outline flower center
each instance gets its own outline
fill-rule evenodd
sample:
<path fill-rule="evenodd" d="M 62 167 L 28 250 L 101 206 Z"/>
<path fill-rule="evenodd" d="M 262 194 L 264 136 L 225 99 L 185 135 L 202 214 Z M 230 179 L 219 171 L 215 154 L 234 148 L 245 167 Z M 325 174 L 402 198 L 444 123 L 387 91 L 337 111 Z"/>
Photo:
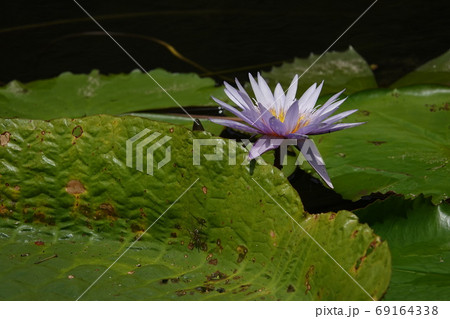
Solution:
<path fill-rule="evenodd" d="M 303 113 L 298 119 L 296 125 L 292 131 L 291 132 L 291 133 L 295 133 L 296 132 L 301 128 L 307 126 L 310 122 L 310 120 L 306 118 L 306 117 Z M 283 123 L 285 121 L 286 117 L 286 112 L 281 111 L 278 115 L 275 108 L 271 108 L 273 109 L 270 109 L 270 113 L 279 120 Z"/>
<path fill-rule="evenodd" d="M 275 109 L 276 108 L 271 108 L 273 109 L 270 109 L 271 114 L 275 117 L 282 122 L 286 121 L 285 120 L 285 112 L 281 111 L 278 115 Z"/>
<path fill-rule="evenodd" d="M 295 133 L 296 132 L 301 128 L 307 126 L 310 122 L 310 120 L 309 119 L 305 119 L 305 115 L 301 115 L 297 121 L 297 123 L 293 130 L 292 129 L 291 133 Z"/>

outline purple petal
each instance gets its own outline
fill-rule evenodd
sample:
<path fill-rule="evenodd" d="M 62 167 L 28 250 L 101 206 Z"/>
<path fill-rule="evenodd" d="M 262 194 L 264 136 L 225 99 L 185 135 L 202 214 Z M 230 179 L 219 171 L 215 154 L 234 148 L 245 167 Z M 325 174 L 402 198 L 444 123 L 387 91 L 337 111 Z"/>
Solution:
<path fill-rule="evenodd" d="M 298 85 L 298 75 L 296 74 L 293 79 L 290 85 L 286 94 L 285 101 L 285 103 L 290 104 L 291 104 L 294 102 L 297 89 Z"/>
<path fill-rule="evenodd" d="M 269 119 L 269 123 L 270 127 L 274 133 L 279 136 L 284 136 L 287 132 L 287 130 L 285 124 L 275 117 L 273 116 Z"/>
<path fill-rule="evenodd" d="M 304 112 L 310 112 L 315 107 L 316 103 L 321 91 L 324 82 L 322 81 L 321 83 L 311 95 L 305 103 L 301 110 Z"/>
<path fill-rule="evenodd" d="M 249 159 L 251 160 L 272 149 L 274 149 L 280 146 L 280 145 L 283 141 L 283 139 L 274 139 L 269 136 L 265 135 L 264 135 L 255 143 L 250 151 L 249 155 Z"/>
<path fill-rule="evenodd" d="M 285 95 L 283 90 L 280 84 L 278 83 L 276 86 L 274 93 L 274 99 L 275 99 L 274 103 L 277 110 L 277 112 L 283 111 L 283 109 L 285 101 Z M 281 111 L 280 108 L 280 104 L 281 106 Z"/>
<path fill-rule="evenodd" d="M 329 109 L 333 108 L 335 107 L 335 103 L 339 103 L 339 105 L 343 103 L 347 98 L 346 96 L 342 101 L 337 101 L 338 97 L 345 91 L 345 89 L 335 94 L 326 101 L 323 106 L 318 109 L 317 109 L 315 113 L 318 115 L 321 115 L 329 111 Z"/>
<path fill-rule="evenodd" d="M 253 122 L 246 116 L 246 115 L 239 111 L 235 108 L 222 101 L 212 97 L 214 101 L 224 108 L 226 110 L 230 112 L 236 116 L 240 118 L 249 123 Z"/>
<path fill-rule="evenodd" d="M 323 121 L 324 124 L 331 124 L 336 122 L 356 112 L 358 110 L 356 109 L 354 110 L 352 110 L 346 111 L 331 117 Z"/>
<path fill-rule="evenodd" d="M 238 79 L 236 77 L 235 80 L 237 86 L 240 92 L 241 91 L 242 93 L 246 93 L 247 94 L 245 90 L 241 84 L 240 83 Z"/>
<path fill-rule="evenodd" d="M 291 133 L 286 136 L 286 138 L 291 139 L 303 139 L 308 138 L 308 136 L 304 134 L 295 133 Z"/>
<path fill-rule="evenodd" d="M 298 141 L 297 146 L 308 162 L 318 174 L 325 182 L 330 188 L 334 188 L 328 175 L 326 169 L 325 164 L 313 140 L 307 139 L 303 139 Z"/>
<path fill-rule="evenodd" d="M 264 132 L 269 135 L 274 135 L 275 133 L 271 127 L 270 124 L 270 120 L 273 116 L 269 110 L 264 107 L 265 106 L 258 102 L 258 106 L 260 110 L 260 112 L 254 122 L 255 123 L 249 123 L 252 125 L 258 128 L 263 132 Z"/>
<path fill-rule="evenodd" d="M 286 113 L 285 116 L 285 121 L 284 121 L 287 131 L 288 132 L 292 132 L 296 126 L 298 121 L 299 116 L 299 112 L 298 101 L 295 101 L 289 108 Z"/>
<path fill-rule="evenodd" d="M 296 134 L 300 134 L 307 135 L 312 134 L 309 132 L 313 132 L 315 131 L 323 126 L 323 124 L 319 123 L 312 123 L 300 128 L 300 129 L 295 132 Z"/>
<path fill-rule="evenodd" d="M 267 83 L 262 77 L 258 71 L 257 77 L 258 75 L 258 81 L 259 87 L 267 102 L 271 104 L 266 106 L 270 107 L 274 107 L 274 97 Z"/>
<path fill-rule="evenodd" d="M 330 116 L 338 109 L 341 104 L 345 102 L 346 98 L 345 99 L 338 101 L 330 105 L 326 106 L 325 105 L 318 110 L 314 113 L 315 118 L 314 119 L 315 122 L 320 122 Z"/>
<path fill-rule="evenodd" d="M 209 120 L 214 123 L 225 126 L 242 131 L 250 133 L 256 133 L 256 134 L 260 133 L 258 130 L 249 126 L 233 120 L 217 119 L 210 118 Z"/>
<path fill-rule="evenodd" d="M 260 89 L 259 85 L 258 84 L 250 73 L 249 74 L 249 78 L 251 86 L 256 98 L 256 100 L 264 104 L 267 104 L 267 102 L 263 94 Z"/>
<path fill-rule="evenodd" d="M 317 84 L 315 83 L 309 87 L 303 94 L 298 101 L 299 108 L 302 110 L 304 105 L 313 93 L 315 92 Z"/>
<path fill-rule="evenodd" d="M 320 134 L 329 133 L 357 126 L 367 123 L 365 122 L 360 122 L 358 123 L 348 123 L 332 124 L 326 125 L 323 127 L 314 130 L 308 133 L 310 135 L 316 135 Z"/>
<path fill-rule="evenodd" d="M 242 99 L 247 105 L 249 110 L 253 110 L 252 111 L 256 110 L 255 106 L 252 101 L 251 99 L 246 92 L 241 92 L 239 91 L 238 93 Z"/>
<path fill-rule="evenodd" d="M 320 109 L 321 110 L 317 110 L 318 113 L 322 113 L 327 110 L 327 108 L 331 106 L 334 102 L 335 103 L 338 98 L 345 90 L 345 89 L 335 94 L 328 99 Z M 344 100 L 346 99 L 345 97 Z"/>
<path fill-rule="evenodd" d="M 239 106 L 244 109 L 248 108 L 247 107 L 246 103 L 244 101 L 240 95 L 239 96 L 238 91 L 226 82 L 224 82 L 225 87 L 224 91 L 229 98 L 238 106 Z"/>

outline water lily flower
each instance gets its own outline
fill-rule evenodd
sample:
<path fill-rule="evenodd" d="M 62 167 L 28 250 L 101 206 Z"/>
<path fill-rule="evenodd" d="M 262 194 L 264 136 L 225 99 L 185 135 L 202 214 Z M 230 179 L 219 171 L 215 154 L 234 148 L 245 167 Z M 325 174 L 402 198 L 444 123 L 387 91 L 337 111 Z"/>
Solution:
<path fill-rule="evenodd" d="M 220 119 L 209 119 L 214 123 L 250 133 L 262 135 L 253 146 L 249 153 L 249 159 L 253 159 L 270 150 L 278 148 L 285 139 L 295 139 L 298 147 L 310 164 L 327 184 L 333 188 L 322 158 L 314 142 L 307 136 L 328 133 L 353 127 L 365 123 L 336 123 L 358 110 L 347 111 L 331 116 L 346 99 L 338 100 L 342 91 L 334 95 L 321 106 L 316 104 L 324 82 L 318 86 L 315 82 L 297 101 L 295 97 L 297 89 L 298 75 L 294 77 L 286 93 L 278 82 L 273 93 L 262 76 L 258 73 L 257 81 L 249 74 L 250 83 L 256 99 L 251 98 L 236 78 L 237 89 L 225 82 L 225 93 L 241 110 L 213 97 L 216 102 L 223 108 L 243 120 L 247 125 L 234 120 Z M 303 148 L 306 142 L 309 148 Z M 308 154 L 304 153 L 309 150 Z"/>

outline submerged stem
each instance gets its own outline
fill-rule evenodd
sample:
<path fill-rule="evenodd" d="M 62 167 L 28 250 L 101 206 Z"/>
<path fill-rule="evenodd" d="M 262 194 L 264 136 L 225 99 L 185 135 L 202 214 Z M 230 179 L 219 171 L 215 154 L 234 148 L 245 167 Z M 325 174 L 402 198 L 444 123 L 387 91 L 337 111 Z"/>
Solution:
<path fill-rule="evenodd" d="M 275 149 L 275 153 L 274 164 L 275 167 L 281 170 L 283 167 L 283 165 L 281 163 L 281 156 L 280 147 L 279 147 Z"/>

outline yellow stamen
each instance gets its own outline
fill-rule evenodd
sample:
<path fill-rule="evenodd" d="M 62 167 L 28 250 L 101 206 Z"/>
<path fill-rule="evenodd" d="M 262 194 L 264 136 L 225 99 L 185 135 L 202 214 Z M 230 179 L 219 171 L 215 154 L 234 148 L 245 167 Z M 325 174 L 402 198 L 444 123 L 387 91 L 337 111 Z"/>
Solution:
<path fill-rule="evenodd" d="M 276 110 L 273 108 L 274 109 L 270 109 L 271 114 L 275 117 L 282 122 L 286 121 L 285 120 L 285 112 L 281 112 L 280 114 L 277 114 Z"/>
<path fill-rule="evenodd" d="M 305 116 L 303 114 L 298 120 L 296 125 L 294 129 L 293 129 L 291 133 L 295 133 L 296 132 L 301 128 L 307 126 L 310 122 L 310 120 L 305 120 Z"/>

